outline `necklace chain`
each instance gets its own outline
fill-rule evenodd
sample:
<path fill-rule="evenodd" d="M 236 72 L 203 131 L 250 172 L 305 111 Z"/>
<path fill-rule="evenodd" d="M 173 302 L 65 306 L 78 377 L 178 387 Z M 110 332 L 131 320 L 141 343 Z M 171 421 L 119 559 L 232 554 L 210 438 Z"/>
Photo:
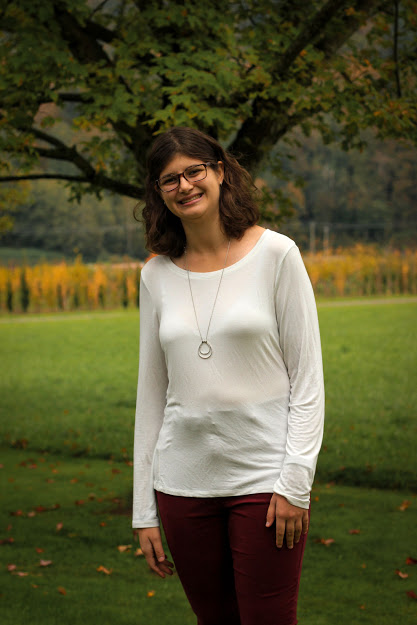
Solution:
<path fill-rule="evenodd" d="M 198 354 L 201 358 L 206 359 L 210 357 L 213 351 L 211 346 L 208 342 L 208 337 L 211 323 L 220 288 L 222 282 L 224 271 L 226 267 L 228 257 L 231 243 L 231 239 L 229 239 L 228 246 L 223 267 L 220 278 L 215 297 L 209 321 L 206 333 L 206 338 L 204 339 L 202 335 L 198 321 L 197 313 L 191 285 L 190 274 L 187 261 L 187 251 L 186 247 L 184 248 L 185 262 L 185 269 L 187 273 L 189 287 L 196 323 L 201 340 L 198 350 Z"/>

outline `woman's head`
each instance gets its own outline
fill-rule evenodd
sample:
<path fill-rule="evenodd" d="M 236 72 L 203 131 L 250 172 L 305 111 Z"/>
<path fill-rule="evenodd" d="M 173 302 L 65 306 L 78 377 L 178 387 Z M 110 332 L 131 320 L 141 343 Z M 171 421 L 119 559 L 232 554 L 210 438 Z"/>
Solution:
<path fill-rule="evenodd" d="M 174 158 L 180 155 L 194 159 L 196 163 L 213 163 L 214 171 L 219 160 L 223 163 L 224 174 L 219 201 L 219 214 L 221 226 L 227 237 L 240 239 L 247 228 L 255 224 L 259 218 L 259 211 L 254 198 L 255 187 L 248 172 L 212 138 L 198 130 L 184 127 L 176 127 L 159 136 L 153 144 L 148 155 L 145 206 L 143 213 L 148 248 L 155 253 L 177 257 L 181 255 L 186 242 L 181 220 L 165 206 L 163 195 L 156 183 L 160 175 Z"/>

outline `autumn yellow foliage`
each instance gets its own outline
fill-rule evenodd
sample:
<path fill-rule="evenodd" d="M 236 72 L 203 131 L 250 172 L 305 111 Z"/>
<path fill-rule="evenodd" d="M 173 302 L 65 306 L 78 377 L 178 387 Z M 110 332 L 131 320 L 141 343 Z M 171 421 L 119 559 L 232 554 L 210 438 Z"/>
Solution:
<path fill-rule="evenodd" d="M 353 247 L 305 255 L 304 260 L 316 295 L 333 296 L 390 295 L 407 294 L 417 294 L 417 251 L 409 249 L 401 250 L 380 250 L 375 247 L 358 244 Z"/>
<path fill-rule="evenodd" d="M 29 292 L 28 312 L 65 311 L 75 310 L 110 309 L 122 307 L 134 307 L 138 305 L 139 287 L 141 263 L 103 264 L 84 264 L 78 256 L 73 263 L 63 262 L 56 264 L 43 263 L 35 266 L 15 267 L 0 267 L 0 310 L 4 312 L 23 312 L 22 273 Z M 352 247 L 304 255 L 304 259 L 316 296 L 347 296 L 417 294 L 417 251 L 407 249 L 400 251 L 382 251 L 374 247 L 359 245 Z"/>
<path fill-rule="evenodd" d="M 142 264 L 136 263 L 106 264 L 84 264 L 79 256 L 73 263 L 63 262 L 56 264 L 43 263 L 35 266 L 17 267 L 0 267 L 0 310 L 5 311 L 22 312 L 21 296 L 22 272 L 24 272 L 29 291 L 29 312 L 39 312 L 82 309 L 86 310 L 102 308 L 108 309 L 138 305 L 140 270 Z"/>

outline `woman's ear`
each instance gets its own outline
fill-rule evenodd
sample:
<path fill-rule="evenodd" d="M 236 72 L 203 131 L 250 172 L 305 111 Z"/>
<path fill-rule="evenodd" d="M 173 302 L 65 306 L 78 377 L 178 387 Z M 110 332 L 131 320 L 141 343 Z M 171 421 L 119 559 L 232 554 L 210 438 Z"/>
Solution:
<path fill-rule="evenodd" d="M 217 173 L 219 184 L 221 185 L 224 179 L 224 166 L 222 161 L 218 161 L 217 164 Z"/>

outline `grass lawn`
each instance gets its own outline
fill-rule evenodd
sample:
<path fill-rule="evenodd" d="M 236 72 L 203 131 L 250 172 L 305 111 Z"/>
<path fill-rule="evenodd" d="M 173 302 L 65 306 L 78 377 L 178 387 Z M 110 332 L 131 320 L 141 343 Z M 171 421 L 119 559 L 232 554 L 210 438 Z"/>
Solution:
<path fill-rule="evenodd" d="M 132 445 L 138 346 L 138 312 L 57 315 L 3 319 L 0 323 L 0 473 L 2 500 L 0 512 L 0 559 L 2 624 L 80 625 L 91 622 L 112 625 L 186 625 L 196 623 L 177 579 L 161 580 L 149 572 L 142 556 L 136 556 L 130 525 Z M 393 624 L 410 625 L 417 621 L 417 603 L 406 591 L 417 591 L 417 566 L 406 565 L 406 558 L 417 558 L 416 535 L 417 520 L 416 387 L 411 373 L 416 370 L 417 346 L 413 341 L 417 304 L 397 304 L 325 307 L 319 309 L 325 369 L 327 408 L 325 439 L 312 498 L 312 520 L 301 585 L 299 608 L 299 625 L 332 625 Z M 133 545 L 122 552 L 119 545 Z M 403 579 L 395 570 L 409 575 Z M 41 559 L 52 564 L 40 566 Z"/>

